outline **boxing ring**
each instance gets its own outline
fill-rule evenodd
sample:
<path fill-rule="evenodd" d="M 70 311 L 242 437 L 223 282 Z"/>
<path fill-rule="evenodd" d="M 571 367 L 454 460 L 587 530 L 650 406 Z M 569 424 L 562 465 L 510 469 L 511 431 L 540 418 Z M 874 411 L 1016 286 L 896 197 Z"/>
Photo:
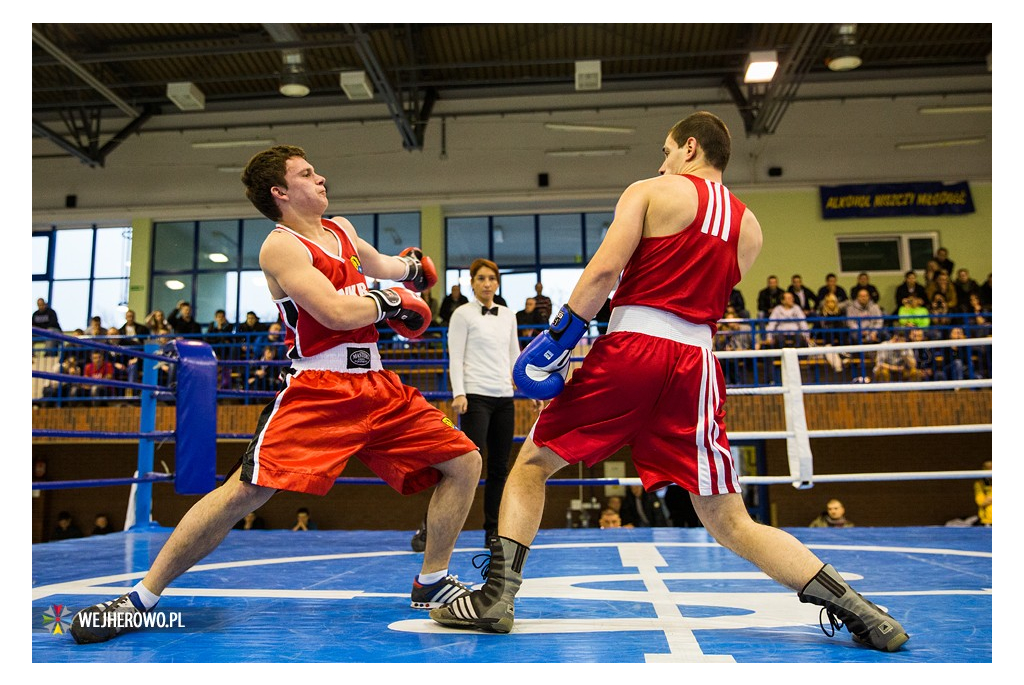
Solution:
<path fill-rule="evenodd" d="M 409 590 L 423 558 L 408 547 L 412 531 L 330 530 L 298 534 L 285 530 L 232 530 L 218 549 L 173 583 L 152 615 L 153 626 L 98 645 L 76 645 L 67 632 L 74 611 L 121 594 L 141 579 L 172 530 L 150 523 L 151 485 L 170 480 L 178 493 L 203 493 L 216 485 L 210 446 L 219 438 L 209 418 L 217 367 L 206 345 L 178 340 L 170 357 L 147 349 L 139 358 L 177 364 L 175 385 L 161 388 L 145 371 L 140 384 L 140 431 L 116 436 L 140 441 L 138 469 L 123 479 L 33 483 L 33 489 L 96 487 L 132 483 L 135 518 L 128 530 L 107 535 L 32 545 L 32 662 L 37 663 L 370 663 L 374 664 L 613 663 L 991 663 L 993 659 L 993 543 L 991 527 L 785 528 L 843 574 L 866 598 L 888 609 L 912 637 L 900 652 L 888 655 L 856 645 L 845 630 L 831 638 L 823 636 L 818 607 L 802 603 L 750 564 L 717 545 L 702 528 L 543 528 L 533 545 L 511 635 L 446 630 L 409 605 Z M 802 400 L 811 393 L 848 392 L 991 388 L 991 379 L 808 386 L 801 381 L 800 358 L 829 353 L 864 354 L 865 347 L 724 352 L 719 357 L 779 360 L 780 383 L 754 388 L 729 388 L 730 395 L 782 395 L 786 418 L 784 431 L 730 433 L 730 440 L 785 440 L 789 462 L 788 474 L 741 476 L 743 486 L 784 483 L 803 490 L 823 482 L 983 478 L 993 475 L 986 470 L 815 475 L 811 438 L 858 436 L 859 430 L 808 431 Z M 461 535 L 449 568 L 466 583 L 479 583 L 479 530 Z M 154 431 L 146 405 L 174 392 L 179 416 L 174 432 Z M 870 435 L 992 432 L 992 423 L 871 430 Z M 155 439 L 176 443 L 176 473 L 153 473 L 150 447 Z M 639 485 L 639 478 L 585 479 L 588 485 Z M 584 480 L 555 477 L 549 486 L 579 486 Z M 341 478 L 336 486 L 375 484 L 372 479 Z M 987 346 L 992 341 L 973 339 L 961 344 Z M 33 431 L 34 437 L 54 437 L 54 431 Z M 889 346 L 912 348 L 928 343 L 896 343 Z M 88 436 L 108 440 L 110 432 Z"/>

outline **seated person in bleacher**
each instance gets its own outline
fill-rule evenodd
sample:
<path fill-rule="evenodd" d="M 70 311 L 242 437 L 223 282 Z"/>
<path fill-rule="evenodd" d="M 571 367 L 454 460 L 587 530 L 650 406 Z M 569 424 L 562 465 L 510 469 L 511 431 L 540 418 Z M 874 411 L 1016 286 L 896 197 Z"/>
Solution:
<path fill-rule="evenodd" d="M 920 374 L 917 369 L 917 361 L 912 349 L 883 349 L 878 352 L 875 360 L 874 373 L 875 380 L 879 382 L 913 381 L 920 380 Z M 892 332 L 889 342 L 894 343 L 907 342 L 902 330 L 897 329 Z"/>
<path fill-rule="evenodd" d="M 851 334 L 850 344 L 869 344 L 881 342 L 883 338 L 883 314 L 878 304 L 872 300 L 868 289 L 861 289 L 858 293 L 856 299 L 847 301 L 844 311 Z"/>
<path fill-rule="evenodd" d="M 776 347 L 805 347 L 811 344 L 810 332 L 803 309 L 796 304 L 794 294 L 786 290 L 782 295 L 780 304 L 771 310 L 766 328 L 765 346 Z"/>

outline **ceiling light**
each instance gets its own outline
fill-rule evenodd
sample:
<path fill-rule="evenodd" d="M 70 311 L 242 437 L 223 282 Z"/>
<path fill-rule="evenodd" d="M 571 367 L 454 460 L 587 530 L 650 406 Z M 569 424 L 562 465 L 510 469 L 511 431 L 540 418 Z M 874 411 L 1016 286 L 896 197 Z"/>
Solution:
<path fill-rule="evenodd" d="M 549 150 L 545 151 L 545 155 L 555 157 L 585 157 L 627 155 L 628 148 L 598 148 L 596 149 L 569 149 Z"/>
<path fill-rule="evenodd" d="M 181 111 L 199 111 L 205 109 L 205 94 L 196 86 L 190 82 L 173 82 L 167 84 L 166 95 Z"/>
<path fill-rule="evenodd" d="M 992 109 L 991 103 L 988 105 L 958 105 L 926 107 L 922 107 L 918 109 L 919 114 L 958 114 L 981 113 L 991 113 Z"/>
<path fill-rule="evenodd" d="M 545 123 L 545 129 L 561 131 L 586 132 L 615 133 L 631 134 L 635 132 L 635 128 L 631 127 L 608 126 L 600 125 L 578 124 L 556 123 Z"/>
<path fill-rule="evenodd" d="M 833 71 L 841 72 L 858 68 L 862 64 L 862 60 L 856 34 L 857 24 L 838 24 L 835 31 L 836 42 L 825 61 L 828 68 Z"/>
<path fill-rule="evenodd" d="M 195 149 L 220 149 L 240 147 L 247 147 L 271 145 L 276 141 L 272 139 L 242 139 L 240 140 L 206 141 L 192 142 L 191 147 Z"/>
<path fill-rule="evenodd" d="M 279 91 L 283 95 L 290 97 L 303 97 L 309 94 L 310 90 L 301 52 L 284 52 L 283 57 L 283 66 Z"/>
<path fill-rule="evenodd" d="M 575 90 L 582 91 L 601 90 L 601 64 L 600 60 L 575 61 Z"/>
<path fill-rule="evenodd" d="M 208 256 L 209 260 L 216 263 L 225 263 L 229 261 L 229 259 L 226 254 L 220 253 L 210 253 Z"/>
<path fill-rule="evenodd" d="M 373 87 L 365 71 L 350 71 L 340 73 L 340 84 L 348 99 L 355 101 L 373 100 L 374 95 Z"/>
<path fill-rule="evenodd" d="M 971 138 L 931 141 L 915 143 L 900 143 L 895 146 L 897 150 L 912 150 L 942 148 L 960 146 L 980 144 L 986 142 L 986 138 L 981 137 L 979 138 Z"/>
<path fill-rule="evenodd" d="M 778 58 L 777 51 L 773 50 L 751 52 L 748 58 L 744 79 L 744 83 L 768 83 L 773 79 L 778 67 Z"/>
<path fill-rule="evenodd" d="M 166 280 L 165 284 L 167 288 L 175 291 L 184 289 L 185 285 L 182 281 L 176 280 Z"/>

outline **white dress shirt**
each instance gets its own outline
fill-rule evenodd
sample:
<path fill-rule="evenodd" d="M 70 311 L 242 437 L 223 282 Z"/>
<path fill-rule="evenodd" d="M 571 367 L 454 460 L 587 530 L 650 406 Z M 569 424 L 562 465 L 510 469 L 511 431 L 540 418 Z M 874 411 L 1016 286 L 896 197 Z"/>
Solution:
<path fill-rule="evenodd" d="M 458 307 L 451 316 L 448 332 L 449 373 L 453 396 L 474 394 L 491 397 L 510 397 L 515 394 L 511 373 L 520 351 L 516 318 L 514 313 L 506 307 L 496 304 L 498 315 L 482 314 L 483 305 L 475 299 Z"/>

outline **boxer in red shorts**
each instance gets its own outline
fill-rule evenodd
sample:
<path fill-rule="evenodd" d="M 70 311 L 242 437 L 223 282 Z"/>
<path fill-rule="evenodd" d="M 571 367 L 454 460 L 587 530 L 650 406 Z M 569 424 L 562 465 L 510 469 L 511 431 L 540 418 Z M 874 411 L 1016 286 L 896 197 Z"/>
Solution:
<path fill-rule="evenodd" d="M 447 571 L 449 560 L 472 503 L 481 473 L 481 457 L 474 444 L 416 390 L 404 386 L 395 374 L 381 367 L 375 323 L 383 321 L 407 338 L 419 337 L 432 321 L 429 307 L 417 294 L 435 285 L 438 276 L 430 259 L 417 248 L 407 248 L 398 257 L 379 254 L 345 218 L 321 219 L 328 206 L 324 176 L 318 175 L 299 147 L 277 146 L 253 156 L 242 175 L 248 199 L 264 215 L 277 223 L 260 250 L 260 265 L 286 327 L 287 356 L 292 360 L 285 386 L 261 413 L 254 437 L 237 467 L 220 487 L 200 499 L 180 521 L 143 579 L 129 592 L 116 599 L 87 608 L 74 617 L 71 632 L 77 643 L 105 642 L 124 631 L 115 626 L 132 625 L 131 621 L 104 620 L 102 614 L 144 612 L 153 608 L 168 585 L 216 548 L 238 520 L 261 506 L 279 489 L 322 495 L 327 493 L 351 457 L 357 457 L 399 493 L 408 494 L 436 485 L 427 513 L 430 532 L 420 572 L 412 583 L 411 604 L 414 608 L 433 609 L 470 591 Z M 368 290 L 366 277 L 403 282 L 404 288 Z M 85 613 L 93 614 L 92 622 L 79 619 Z"/>
<path fill-rule="evenodd" d="M 541 413 L 516 460 L 503 492 L 497 536 L 491 538 L 489 574 L 483 587 L 429 613 L 440 625 L 507 633 L 514 625 L 514 599 L 521 585 L 523 567 L 542 518 L 546 480 L 564 466 L 584 462 L 590 467 L 628 445 L 638 473 L 648 491 L 673 483 L 687 489 L 700 520 L 717 542 L 753 563 L 773 579 L 798 593 L 799 600 L 823 606 L 833 627 L 844 623 L 856 641 L 883 651 L 896 651 L 909 638 L 899 623 L 850 588 L 840 575 L 787 532 L 752 521 L 743 502 L 725 431 L 725 380 L 712 350 L 712 341 L 733 289 L 761 251 L 762 231 L 753 213 L 723 185 L 722 178 L 731 153 L 731 138 L 725 123 L 709 112 L 697 112 L 673 125 L 663 145 L 664 160 L 657 177 L 636 182 L 623 192 L 604 240 L 549 329 L 538 336 L 521 352 L 512 375 L 520 391 L 531 398 L 552 401 Z M 566 384 L 569 356 L 614 287 L 609 326 Z"/>

